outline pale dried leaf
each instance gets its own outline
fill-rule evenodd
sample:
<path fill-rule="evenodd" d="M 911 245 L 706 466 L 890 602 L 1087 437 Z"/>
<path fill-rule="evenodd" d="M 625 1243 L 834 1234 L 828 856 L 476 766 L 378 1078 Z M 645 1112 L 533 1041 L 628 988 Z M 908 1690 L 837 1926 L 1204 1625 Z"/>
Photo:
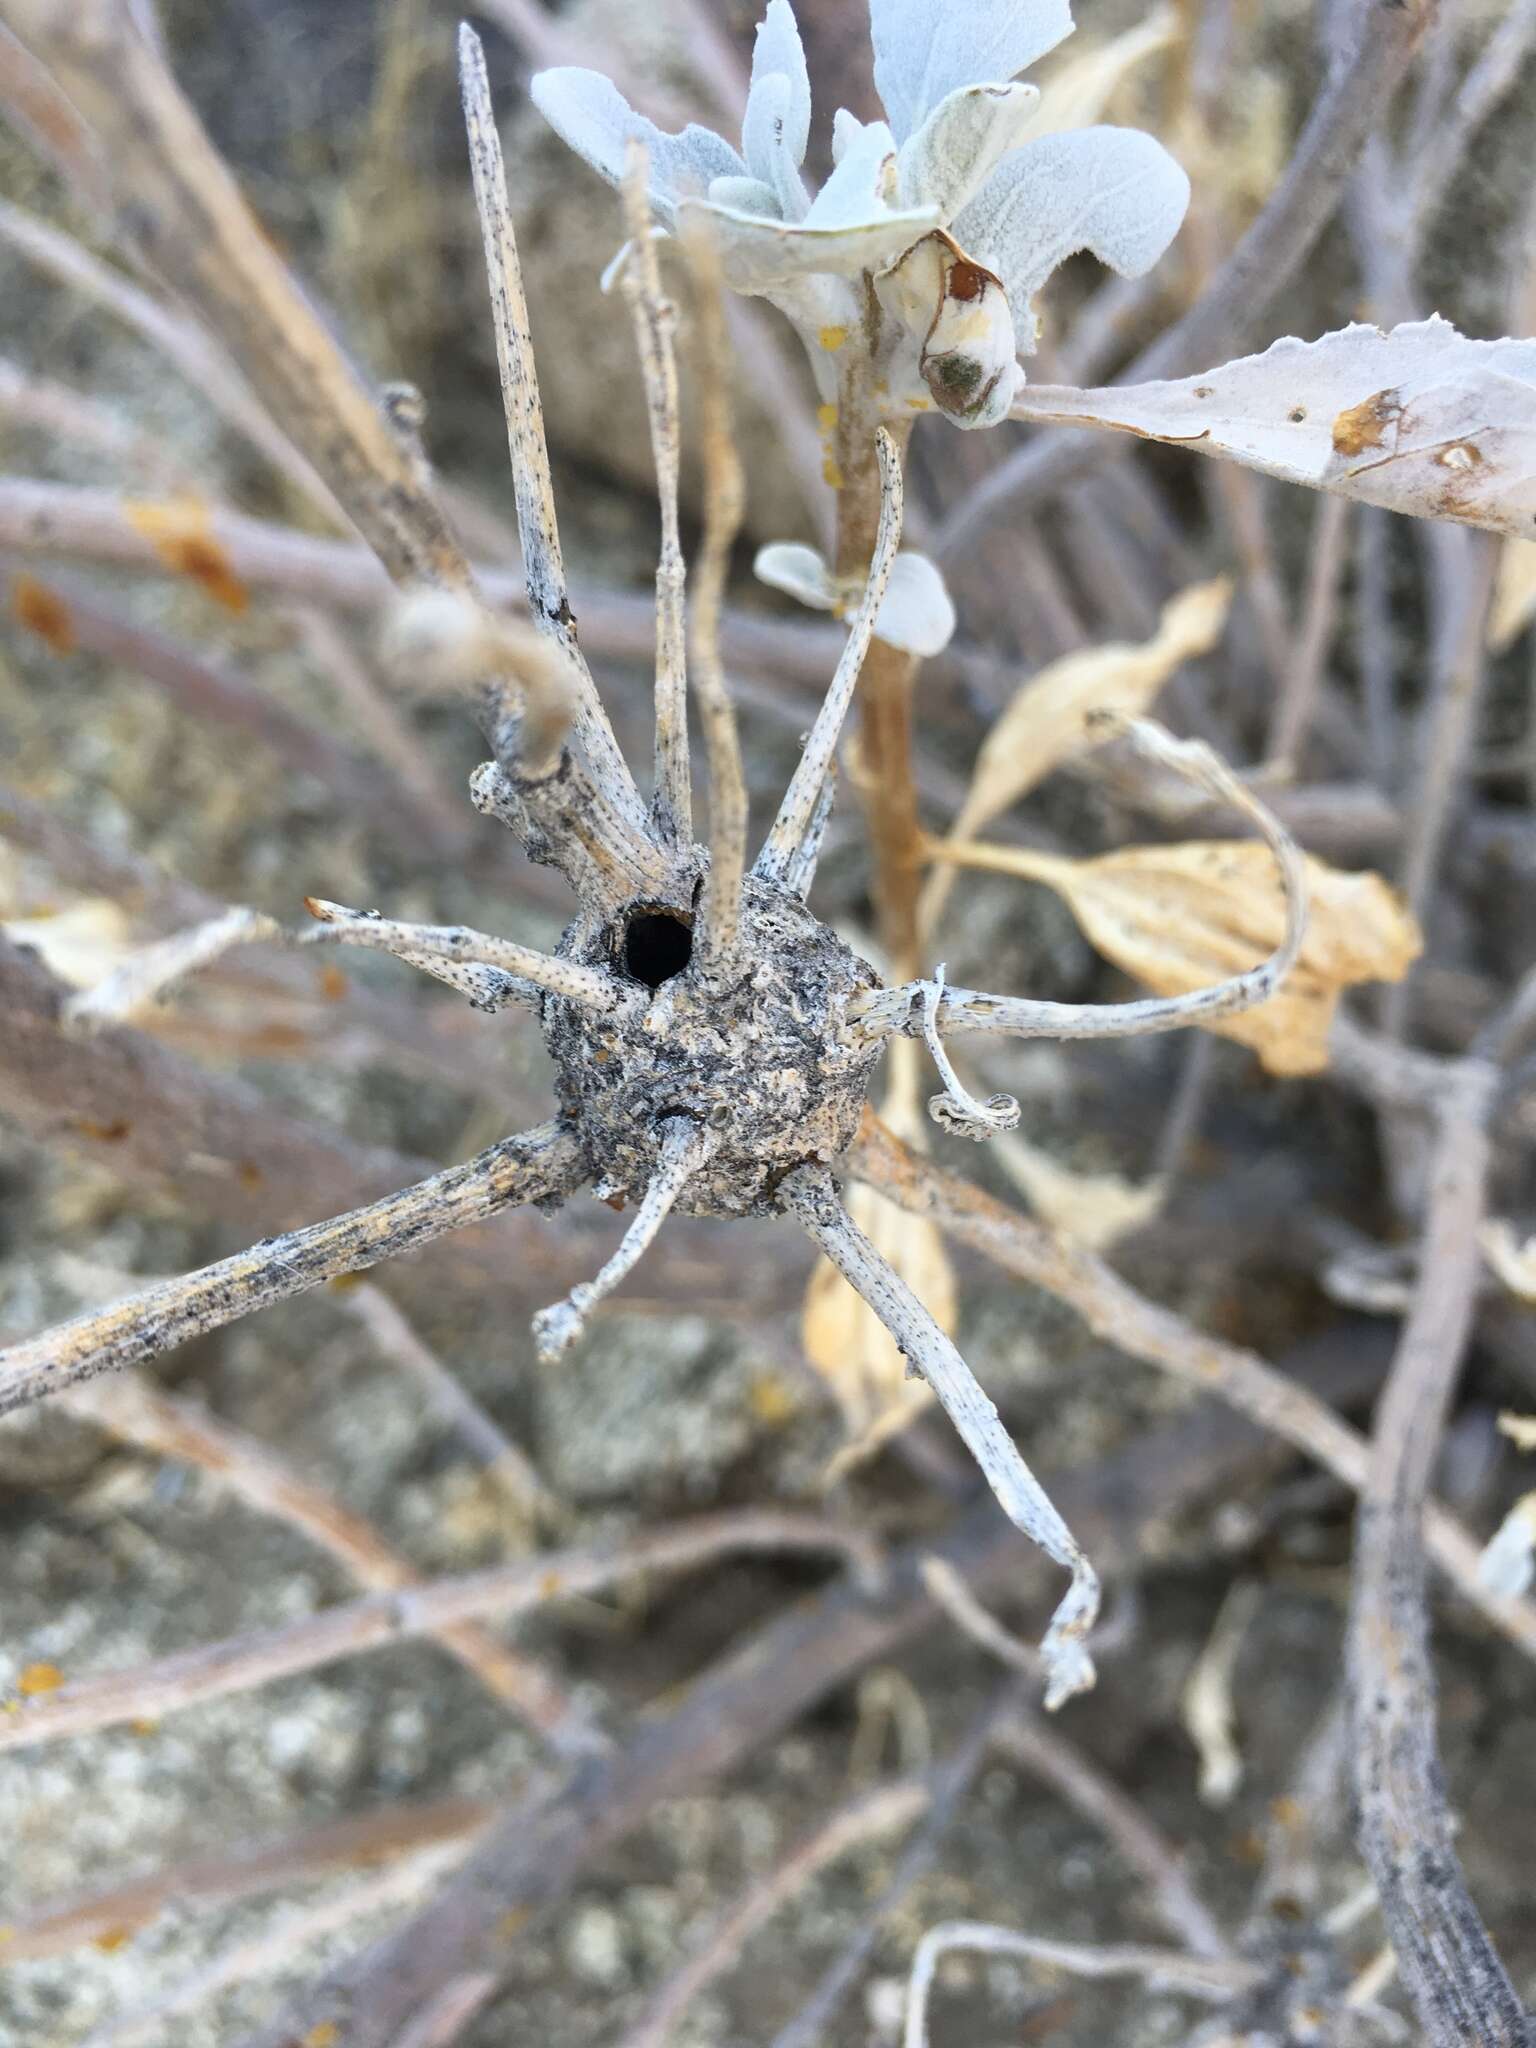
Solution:
<path fill-rule="evenodd" d="M 1528 538 L 1536 525 L 1536 339 L 1472 340 L 1436 316 L 1386 331 L 1360 323 L 1310 342 L 1283 338 L 1262 355 L 1246 357 L 1184 379 L 1083 391 L 1067 387 L 1027 386 L 1014 401 L 1015 418 L 1102 426 L 1222 456 L 1276 477 L 1407 514 L 1451 520 Z"/>
<path fill-rule="evenodd" d="M 1066 53 L 1056 60 L 1043 80 L 1044 103 L 1031 129 L 1032 136 L 1083 128 L 1101 120 L 1120 84 L 1139 64 L 1173 44 L 1178 39 L 1178 19 L 1174 9 L 1166 4 L 1153 8 L 1141 22 L 1115 36 L 1090 42 L 1076 37 Z"/>
<path fill-rule="evenodd" d="M 1100 743 L 1086 726 L 1089 714 L 1112 709 L 1133 717 L 1147 713 L 1168 680 L 1184 662 L 1212 651 L 1224 628 L 1233 592 L 1229 578 L 1219 578 L 1187 587 L 1164 606 L 1155 635 L 1142 645 L 1114 643 L 1076 653 L 1050 665 L 1021 687 L 991 729 L 979 753 L 967 797 L 954 826 L 955 836 L 968 836 L 1027 793 L 1065 760 Z"/>
<path fill-rule="evenodd" d="M 990 1149 L 1043 1222 L 1091 1250 L 1104 1251 L 1151 1220 L 1158 1213 L 1163 1197 L 1162 1181 L 1155 1179 L 1139 1185 L 1115 1173 L 1079 1173 L 1012 1133 L 1001 1133 L 992 1140 Z"/>
<path fill-rule="evenodd" d="M 76 988 L 89 988 L 114 971 L 133 951 L 129 920 L 119 905 L 107 898 L 86 898 L 66 906 L 53 913 L 20 917 L 0 924 L 0 933 L 14 944 L 33 949 L 57 978 Z"/>
<path fill-rule="evenodd" d="M 1207 841 L 1161 847 L 1133 847 L 1081 862 L 1019 848 L 946 842 L 932 849 L 948 860 L 1039 880 L 1061 893 L 1096 949 L 1160 996 L 1186 995 L 1242 972 L 1277 946 L 1285 929 L 1285 911 L 1270 850 L 1258 841 Z M 1290 1076 L 1325 1070 L 1332 1017 L 1343 988 L 1362 981 L 1399 980 L 1423 948 L 1419 929 L 1395 891 L 1376 873 L 1346 873 L 1308 856 L 1305 864 L 1311 909 L 1296 965 L 1277 994 L 1256 1007 L 1219 1017 L 1204 1027 L 1256 1049 L 1268 1072 Z"/>
<path fill-rule="evenodd" d="M 1478 1576 L 1483 1585 L 1495 1595 L 1512 1599 L 1522 1598 L 1536 1582 L 1536 1491 L 1520 1498 L 1510 1510 L 1499 1529 L 1480 1554 L 1478 1562 Z"/>
<path fill-rule="evenodd" d="M 1495 652 L 1501 652 L 1511 645 L 1536 614 L 1536 542 L 1510 539 L 1503 545 L 1487 632 L 1488 646 Z"/>
<path fill-rule="evenodd" d="M 1503 1219 L 1492 1219 L 1485 1223 L 1480 1234 L 1481 1248 L 1490 1267 L 1507 1288 L 1523 1302 L 1536 1304 L 1536 1236 L 1520 1240 L 1509 1222 Z"/>
<path fill-rule="evenodd" d="M 1519 1451 L 1536 1454 L 1536 1416 L 1528 1416 L 1505 1410 L 1498 1416 L 1498 1429 L 1514 1443 Z"/>

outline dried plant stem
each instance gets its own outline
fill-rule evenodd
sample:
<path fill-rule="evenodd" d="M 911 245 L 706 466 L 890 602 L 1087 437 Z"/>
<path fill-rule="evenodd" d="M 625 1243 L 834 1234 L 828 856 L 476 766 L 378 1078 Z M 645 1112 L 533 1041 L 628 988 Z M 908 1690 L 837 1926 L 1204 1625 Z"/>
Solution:
<path fill-rule="evenodd" d="M 200 1469 L 255 1511 L 275 1516 L 336 1558 L 364 1588 L 381 1591 L 416 1589 L 425 1583 L 417 1569 L 361 1517 L 294 1471 L 275 1451 L 227 1423 L 216 1420 L 189 1403 L 162 1393 L 143 1377 L 132 1374 L 72 1388 L 64 1403 L 125 1442 Z M 535 1661 L 507 1649 L 476 1622 L 445 1627 L 436 1638 L 491 1692 L 558 1747 L 576 1753 L 593 1746 L 595 1735 L 562 1687 Z"/>
<path fill-rule="evenodd" d="M 437 1413 L 454 1429 L 463 1444 L 483 1463 L 486 1474 L 514 1500 L 522 1513 L 553 1523 L 562 1512 L 530 1459 L 431 1350 L 391 1297 L 371 1281 L 347 1288 L 341 1297 L 344 1306 L 361 1324 L 382 1356 L 408 1373 L 423 1388 Z"/>
<path fill-rule="evenodd" d="M 848 710 L 871 644 L 875 619 L 883 599 L 900 542 L 904 497 L 899 457 L 893 440 L 881 428 L 875 436 L 882 491 L 880 523 L 863 595 L 831 684 L 822 703 L 771 830 L 753 868 L 764 881 L 782 883 L 794 862 L 819 808 Z"/>
<path fill-rule="evenodd" d="M 67 383 L 29 371 L 10 357 L 0 357 L 0 415 L 10 422 L 110 459 L 114 474 L 139 476 L 166 490 L 185 488 L 188 478 L 174 450 L 110 406 Z"/>
<path fill-rule="evenodd" d="M 1146 1906 L 1192 1954 L 1215 1959 L 1229 1956 L 1233 1950 L 1214 1917 L 1191 1886 L 1178 1852 L 1133 1800 L 1052 1722 L 1018 1709 L 998 1725 L 993 1740 L 995 1749 L 1053 1788 L 1081 1816 L 1098 1829 L 1147 1886 Z"/>
<path fill-rule="evenodd" d="M 917 1577 L 917 1558 L 936 1549 L 974 1584 L 1018 1594 L 1033 1583 L 1040 1559 L 987 1500 L 938 1546 L 928 1541 L 892 1560 L 881 1592 L 874 1600 L 848 1578 L 808 1600 L 803 1598 L 700 1676 L 667 1711 L 645 1719 L 626 1747 L 559 1788 L 507 1810 L 466 1866 L 435 1901 L 397 1934 L 344 1961 L 243 2048 L 287 2048 L 309 2028 L 346 2013 L 349 2048 L 393 2048 L 400 2028 L 427 2005 L 441 1986 L 471 1968 L 501 1969 L 510 1958 L 506 1915 L 534 1930 L 604 1849 L 636 1827 L 655 1802 L 707 1782 L 735 1766 L 815 1702 L 875 1660 L 887 1657 L 937 1616 Z M 1263 1437 L 1230 1414 L 1209 1410 L 1139 1439 L 1125 1451 L 1061 1475 L 1051 1489 L 1107 1569 L 1120 1569 L 1136 1557 L 1150 1522 L 1160 1526 L 1209 1495 L 1216 1475 L 1227 1490 L 1270 1463 Z M 919 1876 L 948 1817 L 941 1783 L 920 1840 L 905 1851 L 901 1868 Z M 980 1760 L 993 1722 L 1016 1698 L 1012 1682 L 976 1729 L 977 1741 L 954 1762 L 963 1784 Z M 1344 1374 L 1356 1394 L 1364 1383 L 1351 1357 Z M 814 2021 L 798 2048 L 822 2039 L 821 2022 Z M 861 1954 L 871 1946 L 880 1925 L 877 1910 Z"/>
<path fill-rule="evenodd" d="M 0 1353 L 0 1414 L 116 1367 L 142 1363 L 175 1345 L 340 1276 L 364 1269 L 514 1205 L 557 1199 L 578 1184 L 585 1170 L 578 1144 L 561 1126 L 551 1123 L 524 1135 L 503 1140 L 468 1162 L 445 1170 L 364 1208 L 274 1237 L 191 1275 L 154 1285 L 106 1309 L 87 1313 Z"/>
<path fill-rule="evenodd" d="M 665 1981 L 649 2001 L 639 2021 L 622 2036 L 617 2048 L 665 2048 L 690 2004 L 731 1966 L 747 1942 L 784 1904 L 803 1890 L 823 1869 L 855 1848 L 908 1827 L 929 1805 L 930 1789 L 920 1778 L 906 1778 L 851 1799 L 801 1841 L 721 1916 L 702 1943 Z"/>
<path fill-rule="evenodd" d="M 745 870 L 748 800 L 734 708 L 725 681 L 720 648 L 720 622 L 731 554 L 744 513 L 744 480 L 732 432 L 729 387 L 729 354 L 718 253 L 706 224 L 686 213 L 683 238 L 694 286 L 705 499 L 703 540 L 696 575 L 690 654 L 710 777 L 710 868 L 699 910 L 697 948 L 705 971 L 727 971 L 736 953 L 742 878 Z"/>
<path fill-rule="evenodd" d="M 1132 1976 L 1155 1988 L 1165 1988 L 1220 2002 L 1263 1981 L 1261 1966 L 1244 1961 L 1203 1959 L 1181 1951 L 1126 1944 L 1091 1946 L 1028 1936 L 986 1923 L 945 1922 L 928 1930 L 917 1947 L 909 1982 L 903 2048 L 928 2048 L 927 2003 L 935 1972 L 943 1954 L 959 1950 L 1014 1956 L 1072 1974 L 1098 1979 Z"/>
<path fill-rule="evenodd" d="M 463 583 L 464 560 L 415 469 L 363 382 L 318 319 L 254 220 L 229 171 L 124 0 L 8 0 L 9 16 L 90 124 L 112 166 L 117 228 L 130 234 L 149 269 L 201 311 L 275 419 L 301 445 L 392 575 L 403 581 Z"/>
<path fill-rule="evenodd" d="M 1474 1315 L 1480 1257 L 1478 1243 L 1490 1149 L 1488 1127 L 1498 1076 L 1494 1067 L 1470 1060 L 1459 1066 L 1442 1102 L 1417 1283 L 1376 1420 L 1360 1502 L 1348 1643 L 1354 1782 L 1361 1847 L 1380 1898 L 1387 1930 L 1430 2048 L 1527 2048 L 1529 2022 L 1468 1891 L 1455 1848 L 1435 1730 L 1435 1687 L 1428 1646 L 1424 1514 L 1430 1475 Z"/>
<path fill-rule="evenodd" d="M 92 2031 L 80 2048 L 148 2048 L 174 2038 L 175 2024 L 182 2016 L 230 1986 L 290 1964 L 295 1955 L 370 1914 L 403 1907 L 420 1894 L 442 1868 L 462 1854 L 461 1844 L 436 1845 L 320 1904 L 291 1911 L 262 1932 L 227 1949 L 173 1986 L 162 1998 L 132 2008 Z"/>
<path fill-rule="evenodd" d="M 717 1151 L 721 1134 L 686 1116 L 675 1116 L 661 1124 L 658 1168 L 647 1186 L 634 1219 L 617 1250 L 592 1280 L 580 1283 L 564 1300 L 538 1312 L 533 1321 L 534 1336 L 541 1360 L 547 1364 L 560 1356 L 581 1333 L 591 1311 L 619 1285 L 649 1248 L 686 1185 Z"/>
<path fill-rule="evenodd" d="M 915 657 L 874 637 L 862 664 L 856 782 L 862 797 L 872 861 L 872 890 L 879 934 L 891 979 L 904 980 L 918 971 L 918 901 L 923 871 L 923 846 L 913 768 L 912 704 L 919 666 Z M 885 518 L 885 456 L 876 439 L 873 408 L 866 404 L 852 371 L 841 392 L 836 437 L 837 510 L 834 561 L 836 577 L 855 588 L 867 579 L 880 552 L 879 534 Z M 910 437 L 910 422 L 902 422 L 892 436 L 894 461 L 900 466 Z"/>
<path fill-rule="evenodd" d="M 465 23 L 459 30 L 460 81 L 475 194 L 481 224 L 530 609 L 535 626 L 559 642 L 576 666 L 576 726 L 592 774 L 601 791 L 637 833 L 645 832 L 645 809 L 576 641 L 574 617 L 568 599 L 528 316 L 507 190 L 501 149 L 480 40 Z"/>
<path fill-rule="evenodd" d="M 1327 1406 L 1251 1352 L 1209 1337 L 1175 1314 L 1140 1295 L 1091 1252 L 1028 1219 L 903 1145 L 868 1111 L 847 1161 L 853 1173 L 906 1210 L 931 1217 L 947 1232 L 1073 1308 L 1095 1334 L 1132 1357 L 1160 1367 L 1196 1389 L 1222 1398 L 1265 1429 L 1273 1431 L 1358 1492 L 1366 1483 L 1368 1448 L 1362 1437 Z M 1525 1654 L 1536 1657 L 1536 1604 L 1489 1594 L 1477 1573 L 1478 1544 L 1450 1514 L 1431 1503 L 1425 1515 L 1425 1537 L 1429 1552 L 1464 1597 Z"/>
<path fill-rule="evenodd" d="M 1053 1616 L 1041 1648 L 1047 1681 L 1046 1704 L 1051 1709 L 1093 1684 L 1093 1668 L 1083 1645 L 1099 1610 L 1098 1578 L 1057 1510 L 1030 1471 L 992 1404 L 952 1343 L 913 1292 L 846 1213 L 827 1170 L 804 1166 L 787 1176 L 780 1189 L 787 1204 L 832 1263 L 888 1329 L 912 1367 L 929 1383 L 1012 1523 L 1071 1574 L 1072 1585 Z"/>
<path fill-rule="evenodd" d="M 683 1569 L 722 1555 L 806 1551 L 843 1555 L 868 1585 L 879 1555 L 868 1537 L 829 1519 L 786 1511 L 744 1509 L 651 1529 L 629 1541 L 586 1549 L 556 1551 L 345 1603 L 292 1623 L 181 1652 L 138 1667 L 74 1681 L 50 1693 L 9 1703 L 0 1720 L 0 1751 L 173 1713 L 374 1649 L 488 1619 L 527 1613 L 561 1599 L 595 1592 L 638 1574 Z"/>
<path fill-rule="evenodd" d="M 84 1945 L 130 1936 L 150 1926 L 167 1907 L 202 1909 L 276 1890 L 335 1869 L 377 1864 L 437 1843 L 470 1839 L 484 1828 L 495 1810 L 487 1801 L 454 1797 L 415 1805 L 390 1807 L 325 1823 L 255 1849 L 239 1848 L 198 1856 L 106 1889 L 28 1908 L 8 1924 L 4 1963 L 46 1959 Z"/>
<path fill-rule="evenodd" d="M 1274 708 L 1266 748 L 1268 759 L 1293 777 L 1299 774 L 1302 751 L 1314 714 L 1336 617 L 1337 601 L 1347 541 L 1350 500 L 1324 494 L 1313 517 L 1307 583 L 1295 648 L 1288 648 L 1281 675 L 1281 689 Z"/>
<path fill-rule="evenodd" d="M 218 415 L 256 447 L 298 493 L 341 527 L 351 526 L 331 490 L 258 401 L 222 349 L 191 320 L 169 308 L 55 227 L 0 199 L 0 238 L 31 264 L 115 317 L 171 363 L 192 389 L 198 391 Z M 97 203 L 88 186 L 79 187 L 87 206 Z"/>
<path fill-rule="evenodd" d="M 412 954 L 470 967 L 490 967 L 603 1013 L 615 1011 L 626 998 L 624 984 L 606 972 L 462 926 L 428 926 L 387 919 L 310 896 L 304 902 L 320 925 L 303 935 L 305 943 L 333 943 L 389 953 L 409 960 Z"/>
<path fill-rule="evenodd" d="M 882 1929 L 929 1871 L 970 1787 L 985 1762 L 992 1734 L 1016 1704 L 1022 1687 L 1015 1678 L 992 1693 L 951 1752 L 929 1773 L 930 1799 L 926 1813 L 899 1858 L 889 1881 L 820 1977 L 813 1992 L 793 2018 L 774 2035 L 770 2048 L 814 2048 L 825 2039 L 838 2011 L 874 1950 Z"/>
<path fill-rule="evenodd" d="M 679 531 L 678 500 L 680 429 L 678 378 L 674 342 L 675 308 L 664 298 L 647 194 L 647 159 L 643 144 L 631 141 L 623 187 L 624 213 L 630 248 L 622 270 L 622 286 L 630 305 L 644 380 L 660 511 L 661 543 L 656 579 L 655 713 L 653 822 L 667 845 L 687 844 L 692 838 L 692 798 L 688 747 L 685 567 Z"/>

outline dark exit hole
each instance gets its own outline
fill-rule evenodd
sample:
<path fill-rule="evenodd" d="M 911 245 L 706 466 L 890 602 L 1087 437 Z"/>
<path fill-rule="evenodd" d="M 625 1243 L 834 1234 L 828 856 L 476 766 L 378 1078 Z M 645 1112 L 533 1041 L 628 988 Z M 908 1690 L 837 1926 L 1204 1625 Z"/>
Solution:
<path fill-rule="evenodd" d="M 692 940 L 691 925 L 672 913 L 655 911 L 638 913 L 630 918 L 625 929 L 624 963 L 627 974 L 649 987 L 656 988 L 683 972 L 691 960 Z"/>

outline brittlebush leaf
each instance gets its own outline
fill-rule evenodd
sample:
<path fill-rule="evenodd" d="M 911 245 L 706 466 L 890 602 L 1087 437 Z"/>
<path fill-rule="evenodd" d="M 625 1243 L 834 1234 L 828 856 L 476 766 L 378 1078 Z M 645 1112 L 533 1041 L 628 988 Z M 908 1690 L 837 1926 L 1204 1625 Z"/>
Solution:
<path fill-rule="evenodd" d="M 1286 915 L 1272 854 L 1262 843 L 1207 841 L 1160 847 L 1133 847 L 1082 862 L 989 844 L 934 847 L 946 860 L 1029 877 L 1047 884 L 1063 896 L 1095 949 L 1159 996 L 1190 994 L 1252 967 L 1281 942 Z M 1327 1068 L 1331 1020 L 1343 988 L 1359 982 L 1400 979 L 1423 948 L 1419 928 L 1395 891 L 1375 873 L 1347 873 L 1308 856 L 1309 916 L 1298 962 L 1277 994 L 1256 1008 L 1214 1020 L 1204 1027 L 1254 1048 L 1268 1071 L 1278 1075 L 1311 1074 Z"/>
<path fill-rule="evenodd" d="M 1183 379 L 1082 390 L 1033 384 L 1022 387 L 1012 403 L 1012 416 L 1043 422 L 1098 425 L 1224 457 L 1275 477 L 1410 515 L 1450 520 L 1526 538 L 1536 515 L 1536 339 L 1471 340 L 1438 315 L 1388 331 L 1359 323 L 1309 342 L 1285 337 L 1260 355 L 1245 357 Z"/>

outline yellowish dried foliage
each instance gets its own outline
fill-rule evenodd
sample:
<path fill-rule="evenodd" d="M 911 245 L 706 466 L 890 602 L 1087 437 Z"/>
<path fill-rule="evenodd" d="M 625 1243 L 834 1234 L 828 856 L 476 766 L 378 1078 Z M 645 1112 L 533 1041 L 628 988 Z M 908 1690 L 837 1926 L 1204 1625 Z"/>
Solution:
<path fill-rule="evenodd" d="M 1000 846 L 943 842 L 930 847 L 936 858 L 1042 881 L 1062 895 L 1094 947 L 1159 996 L 1186 995 L 1249 969 L 1279 945 L 1286 913 L 1271 852 L 1259 841 L 1212 841 L 1130 848 L 1082 861 Z M 1252 1009 L 1213 1020 L 1205 1027 L 1253 1048 L 1271 1074 L 1301 1076 L 1326 1069 L 1331 1021 L 1342 989 L 1360 982 L 1400 979 L 1423 949 L 1419 927 L 1395 891 L 1376 873 L 1347 873 L 1308 856 L 1309 917 L 1297 964 L 1276 996 Z"/>

